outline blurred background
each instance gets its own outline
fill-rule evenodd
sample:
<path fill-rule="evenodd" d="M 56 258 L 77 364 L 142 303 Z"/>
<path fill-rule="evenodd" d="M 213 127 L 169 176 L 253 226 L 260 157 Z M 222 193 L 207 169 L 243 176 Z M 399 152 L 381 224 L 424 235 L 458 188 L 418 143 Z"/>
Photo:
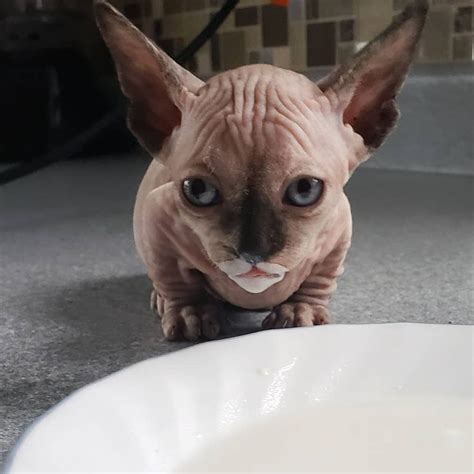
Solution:
<path fill-rule="evenodd" d="M 0 131 L 0 162 L 24 160 L 33 160 L 46 151 L 69 139 L 99 118 L 121 99 L 111 62 L 95 27 L 91 0 L 2 0 L 0 7 L 0 106 L 6 119 Z M 221 71 L 250 63 L 266 63 L 311 74 L 344 61 L 378 33 L 410 2 L 406 0 L 241 0 L 213 38 L 184 65 L 203 78 Z M 220 0 L 111 0 L 113 4 L 125 14 L 132 22 L 170 54 L 176 56 L 204 27 L 224 2 Z M 441 65 L 441 72 L 450 70 L 445 67 L 473 62 L 473 2 L 469 0 L 430 0 L 431 8 L 419 53 L 417 64 Z M 136 145 L 121 122 L 116 123 L 81 152 L 82 156 L 130 151 Z"/>

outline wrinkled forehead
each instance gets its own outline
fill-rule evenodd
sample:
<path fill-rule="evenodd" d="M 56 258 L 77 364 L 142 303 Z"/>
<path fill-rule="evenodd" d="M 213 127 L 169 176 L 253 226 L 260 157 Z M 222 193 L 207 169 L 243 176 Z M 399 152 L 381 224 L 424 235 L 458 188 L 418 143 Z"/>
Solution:
<path fill-rule="evenodd" d="M 333 110 L 328 100 L 316 86 L 303 76 L 285 70 L 248 67 L 217 76 L 209 81 L 185 110 L 181 127 L 183 138 L 189 151 L 189 164 L 203 162 L 212 169 L 217 171 L 224 167 L 229 172 L 254 173 L 267 171 L 292 173 L 296 171 L 317 173 L 321 178 L 338 173 L 338 156 L 346 152 L 344 143 L 340 136 L 342 124 L 341 118 Z"/>

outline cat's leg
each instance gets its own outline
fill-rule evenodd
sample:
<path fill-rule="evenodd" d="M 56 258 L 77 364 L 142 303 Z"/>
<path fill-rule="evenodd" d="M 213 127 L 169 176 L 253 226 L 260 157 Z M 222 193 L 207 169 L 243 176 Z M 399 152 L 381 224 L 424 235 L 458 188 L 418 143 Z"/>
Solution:
<path fill-rule="evenodd" d="M 265 329 L 270 328 L 276 328 L 310 326 L 330 323 L 330 313 L 328 309 L 328 304 L 331 297 L 337 286 L 336 278 L 344 272 L 343 263 L 350 245 L 350 241 L 345 240 L 336 246 L 323 261 L 314 266 L 312 272 L 295 293 L 286 301 L 275 307 L 265 319 L 262 324 Z"/>

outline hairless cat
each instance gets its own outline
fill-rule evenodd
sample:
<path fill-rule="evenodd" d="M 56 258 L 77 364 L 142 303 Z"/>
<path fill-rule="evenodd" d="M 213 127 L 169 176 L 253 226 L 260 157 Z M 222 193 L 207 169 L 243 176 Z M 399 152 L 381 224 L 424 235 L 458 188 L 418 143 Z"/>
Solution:
<path fill-rule="evenodd" d="M 389 27 L 347 62 L 316 83 L 297 73 L 268 65 L 249 65 L 221 73 L 204 82 L 180 66 L 105 1 L 96 1 L 96 14 L 99 27 L 115 62 L 123 93 L 129 100 L 128 119 L 129 127 L 141 144 L 154 158 L 139 188 L 134 213 L 134 230 L 136 245 L 153 284 L 152 307 L 160 314 L 165 337 L 171 340 L 180 339 L 216 338 L 219 332 L 218 308 L 222 300 L 246 309 L 268 309 L 270 313 L 263 322 L 264 329 L 325 324 L 329 319 L 328 305 L 351 241 L 352 224 L 350 206 L 343 189 L 353 171 L 379 147 L 396 124 L 399 114 L 395 100 L 414 57 L 427 13 L 427 1 L 418 0 L 404 10 Z"/>

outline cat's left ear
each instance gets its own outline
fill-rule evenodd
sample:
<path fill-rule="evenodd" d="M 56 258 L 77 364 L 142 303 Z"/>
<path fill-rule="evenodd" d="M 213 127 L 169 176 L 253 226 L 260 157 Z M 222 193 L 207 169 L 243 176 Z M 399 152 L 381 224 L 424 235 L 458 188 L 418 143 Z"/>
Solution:
<path fill-rule="evenodd" d="M 336 103 L 341 112 L 344 123 L 349 124 L 363 138 L 367 153 L 361 157 L 361 161 L 382 144 L 398 120 L 399 112 L 395 99 L 403 83 L 416 52 L 416 47 L 422 32 L 428 9 L 427 0 L 416 0 L 395 19 L 391 25 L 350 60 L 339 67 L 318 83 L 319 88 L 326 94 L 336 98 Z M 350 169 L 354 168 L 360 163 L 352 163 Z"/>

